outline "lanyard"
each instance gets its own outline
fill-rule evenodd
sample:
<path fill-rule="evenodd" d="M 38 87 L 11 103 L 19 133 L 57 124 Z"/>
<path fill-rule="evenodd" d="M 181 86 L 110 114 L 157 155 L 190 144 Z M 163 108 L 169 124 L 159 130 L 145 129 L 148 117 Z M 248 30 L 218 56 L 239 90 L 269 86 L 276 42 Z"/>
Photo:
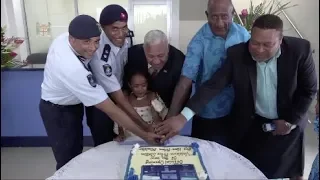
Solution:
<path fill-rule="evenodd" d="M 86 64 L 83 62 L 87 60 L 87 59 L 82 56 L 78 55 L 76 55 L 79 60 L 82 64 L 86 70 L 92 72 L 92 70 L 90 64 L 88 63 L 86 67 Z"/>
<path fill-rule="evenodd" d="M 92 70 L 89 63 L 88 62 L 87 67 L 84 62 L 84 61 L 88 60 L 84 57 L 80 55 L 78 54 L 80 53 L 78 53 L 74 50 L 70 44 L 69 45 L 69 46 L 72 51 L 82 64 L 86 70 L 92 73 Z"/>

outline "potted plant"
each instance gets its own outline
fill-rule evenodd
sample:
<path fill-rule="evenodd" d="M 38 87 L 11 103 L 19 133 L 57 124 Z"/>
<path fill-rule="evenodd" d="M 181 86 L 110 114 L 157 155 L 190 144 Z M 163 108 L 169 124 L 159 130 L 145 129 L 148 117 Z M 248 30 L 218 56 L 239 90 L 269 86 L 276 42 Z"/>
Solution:
<path fill-rule="evenodd" d="M 18 54 L 15 52 L 14 51 L 25 41 L 21 38 L 16 37 L 6 38 L 5 35 L 6 27 L 1 27 L 1 69 L 6 68 L 15 68 L 24 66 L 27 63 L 15 59 Z"/>
<path fill-rule="evenodd" d="M 250 33 L 251 29 L 251 28 L 255 20 L 260 16 L 266 14 L 271 14 L 278 15 L 284 10 L 298 5 L 296 4 L 292 5 L 290 1 L 286 3 L 282 4 L 279 3 L 278 0 L 262 0 L 264 1 L 256 6 L 254 6 L 252 0 L 251 0 L 249 10 L 245 9 L 243 9 L 239 15 L 238 17 L 237 14 L 234 18 L 234 22 L 241 24 L 243 23 L 243 25 Z M 241 18 L 241 22 L 240 20 Z"/>

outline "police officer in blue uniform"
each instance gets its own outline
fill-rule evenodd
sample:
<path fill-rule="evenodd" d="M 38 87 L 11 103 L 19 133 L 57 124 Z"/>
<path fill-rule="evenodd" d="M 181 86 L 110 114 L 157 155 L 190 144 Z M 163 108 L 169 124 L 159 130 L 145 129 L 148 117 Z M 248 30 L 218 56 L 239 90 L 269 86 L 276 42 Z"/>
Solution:
<path fill-rule="evenodd" d="M 96 79 L 91 71 L 91 67 L 89 63 L 99 46 L 101 30 L 99 25 L 94 18 L 86 15 L 80 15 L 73 19 L 69 26 L 69 32 L 61 35 L 56 38 L 50 46 L 44 70 L 44 79 L 41 88 L 41 99 L 39 107 L 40 112 L 57 164 L 55 169 L 59 169 L 67 163 L 67 162 L 81 153 L 83 149 L 83 130 L 82 123 L 84 112 L 83 104 L 86 106 L 93 106 L 97 108 L 114 120 L 134 133 L 150 143 L 155 143 L 160 136 L 144 131 L 138 126 L 119 108 L 112 102 L 101 86 L 97 84 Z"/>
<path fill-rule="evenodd" d="M 100 37 L 100 46 L 96 53 L 96 55 L 90 63 L 93 72 L 99 84 L 103 87 L 105 91 L 115 103 L 123 110 L 138 124 L 145 129 L 153 130 L 151 126 L 147 125 L 134 109 L 123 94 L 122 89 L 123 82 L 122 82 L 124 66 L 127 62 L 128 49 L 131 45 L 130 40 L 127 36 L 129 31 L 127 25 L 128 15 L 125 9 L 118 5 L 113 4 L 105 7 L 102 11 L 100 17 L 100 22 L 103 32 Z M 88 125 L 91 130 L 95 146 L 111 141 L 112 141 L 115 136 L 113 129 L 114 123 L 108 116 L 96 107 L 86 107 L 86 114 Z"/>

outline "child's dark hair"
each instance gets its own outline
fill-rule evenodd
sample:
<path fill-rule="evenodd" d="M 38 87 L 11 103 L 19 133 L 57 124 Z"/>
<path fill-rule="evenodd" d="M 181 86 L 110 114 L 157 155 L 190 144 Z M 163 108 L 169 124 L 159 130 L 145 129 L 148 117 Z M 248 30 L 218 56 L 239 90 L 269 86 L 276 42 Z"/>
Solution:
<path fill-rule="evenodd" d="M 131 82 L 132 78 L 136 75 L 140 75 L 146 78 L 147 82 L 149 83 L 150 76 L 148 72 L 149 71 L 144 71 L 140 69 L 133 69 L 129 72 L 128 73 L 128 80 L 127 78 L 128 82 L 127 83 L 131 84 Z"/>

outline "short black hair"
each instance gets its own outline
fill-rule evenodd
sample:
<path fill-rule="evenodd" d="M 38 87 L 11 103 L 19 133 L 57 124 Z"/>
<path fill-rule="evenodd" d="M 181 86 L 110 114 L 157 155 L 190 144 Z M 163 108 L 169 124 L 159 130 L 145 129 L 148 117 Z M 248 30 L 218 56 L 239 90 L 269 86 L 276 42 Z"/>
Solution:
<path fill-rule="evenodd" d="M 128 83 L 131 84 L 131 79 L 132 81 L 133 76 L 138 75 L 140 75 L 146 78 L 146 79 L 149 84 L 150 77 L 150 73 L 149 75 L 148 71 L 139 69 L 140 68 L 134 68 L 130 70 L 129 69 L 128 76 Z"/>
<path fill-rule="evenodd" d="M 252 28 L 256 27 L 262 29 L 274 29 L 281 32 L 282 34 L 283 30 L 283 22 L 279 16 L 271 14 L 266 14 L 258 17 L 254 22 Z"/>

